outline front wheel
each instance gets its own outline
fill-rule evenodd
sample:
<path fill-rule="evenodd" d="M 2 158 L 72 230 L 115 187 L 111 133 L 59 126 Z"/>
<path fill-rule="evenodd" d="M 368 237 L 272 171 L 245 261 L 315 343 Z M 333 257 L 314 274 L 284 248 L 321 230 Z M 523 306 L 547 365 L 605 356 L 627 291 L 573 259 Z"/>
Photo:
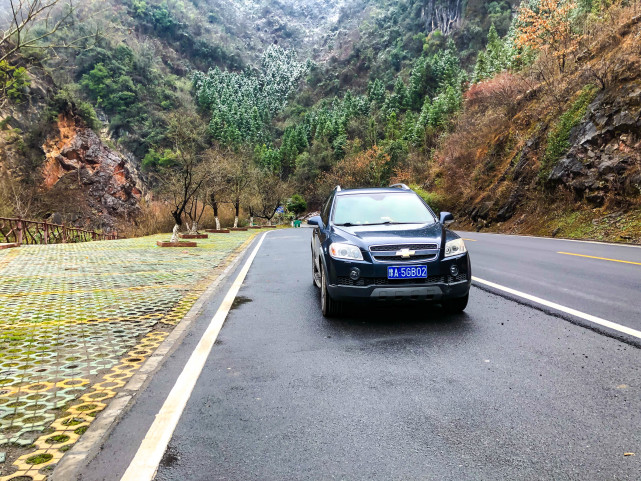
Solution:
<path fill-rule="evenodd" d="M 326 277 L 324 273 L 322 266 L 320 270 L 321 278 L 321 308 L 323 316 L 327 318 L 336 317 L 340 315 L 342 311 L 342 303 L 332 299 L 328 291 Z"/>
<path fill-rule="evenodd" d="M 446 300 L 442 301 L 442 305 L 446 312 L 451 314 L 460 313 L 464 311 L 467 306 L 469 298 L 469 293 L 463 297 L 454 299 Z"/>
<path fill-rule="evenodd" d="M 316 266 L 315 260 L 313 254 L 312 257 L 312 265 L 313 283 L 315 287 L 320 288 L 321 286 L 321 275 L 319 271 Z"/>

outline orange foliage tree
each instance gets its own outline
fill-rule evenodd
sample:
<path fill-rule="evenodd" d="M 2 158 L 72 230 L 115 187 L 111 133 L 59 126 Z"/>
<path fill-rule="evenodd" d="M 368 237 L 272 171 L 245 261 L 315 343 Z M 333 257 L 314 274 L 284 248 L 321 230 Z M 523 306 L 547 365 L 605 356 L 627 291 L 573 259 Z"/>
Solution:
<path fill-rule="evenodd" d="M 578 8 L 574 0 L 539 0 L 534 3 L 525 3 L 520 9 L 517 23 L 518 27 L 515 41 L 516 47 L 538 50 L 548 50 L 556 57 L 560 71 L 564 72 L 568 57 L 576 48 L 579 35 L 573 30 L 570 17 L 571 12 Z"/>

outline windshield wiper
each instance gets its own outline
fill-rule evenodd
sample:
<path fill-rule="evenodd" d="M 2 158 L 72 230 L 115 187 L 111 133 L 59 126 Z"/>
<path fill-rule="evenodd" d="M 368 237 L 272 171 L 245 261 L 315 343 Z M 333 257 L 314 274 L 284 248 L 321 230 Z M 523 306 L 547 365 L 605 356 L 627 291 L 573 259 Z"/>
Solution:
<path fill-rule="evenodd" d="M 422 224 L 425 222 L 400 222 L 387 221 L 383 222 L 377 223 L 372 223 L 356 224 L 348 222 L 344 223 L 335 224 L 333 225 L 339 226 L 350 227 L 359 226 L 366 226 L 389 225 L 393 225 L 416 224 Z"/>
<path fill-rule="evenodd" d="M 413 224 L 420 224 L 420 222 L 397 222 L 387 221 L 385 222 L 377 223 L 361 224 L 365 226 L 385 225 L 394 225 Z"/>

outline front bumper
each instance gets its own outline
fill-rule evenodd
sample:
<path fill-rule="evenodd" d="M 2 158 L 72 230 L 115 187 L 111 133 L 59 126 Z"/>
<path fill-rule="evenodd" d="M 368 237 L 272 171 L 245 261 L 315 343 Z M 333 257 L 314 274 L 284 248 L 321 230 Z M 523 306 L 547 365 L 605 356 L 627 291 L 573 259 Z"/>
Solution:
<path fill-rule="evenodd" d="M 460 256 L 424 263 L 418 263 L 414 265 L 428 265 L 428 278 L 417 280 L 387 280 L 387 268 L 390 264 L 364 262 L 341 261 L 334 259 L 330 259 L 327 266 L 328 278 L 328 292 L 333 299 L 342 301 L 439 301 L 464 297 L 469 293 L 471 282 L 471 271 L 469 255 L 466 253 Z M 360 270 L 361 277 L 356 281 L 350 280 L 349 273 L 354 266 Z M 456 265 L 460 273 L 455 277 L 451 275 L 450 269 L 452 265 Z M 410 265 L 402 262 L 394 265 Z"/>
<path fill-rule="evenodd" d="M 438 301 L 463 297 L 467 295 L 469 291 L 469 283 L 466 281 L 455 284 L 445 284 L 379 287 L 373 286 L 360 287 L 354 286 L 328 286 L 328 290 L 331 297 L 336 300 L 343 301 L 364 301 L 368 300 L 381 301 Z"/>

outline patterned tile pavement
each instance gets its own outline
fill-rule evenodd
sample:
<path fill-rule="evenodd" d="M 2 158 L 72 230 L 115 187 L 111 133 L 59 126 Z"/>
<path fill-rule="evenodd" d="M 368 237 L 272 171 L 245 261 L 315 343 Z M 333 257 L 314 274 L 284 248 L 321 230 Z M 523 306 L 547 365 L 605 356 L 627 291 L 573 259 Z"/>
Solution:
<path fill-rule="evenodd" d="M 198 248 L 160 248 L 155 246 L 157 240 L 166 240 L 167 235 L 121 240 L 45 246 L 28 246 L 0 251 L 0 452 L 8 452 L 7 462 L 0 464 L 0 481 L 43 481 L 55 464 L 85 431 L 95 417 L 171 331 L 220 271 L 219 267 L 257 233 L 252 231 L 210 235 L 209 239 L 198 240 Z"/>

